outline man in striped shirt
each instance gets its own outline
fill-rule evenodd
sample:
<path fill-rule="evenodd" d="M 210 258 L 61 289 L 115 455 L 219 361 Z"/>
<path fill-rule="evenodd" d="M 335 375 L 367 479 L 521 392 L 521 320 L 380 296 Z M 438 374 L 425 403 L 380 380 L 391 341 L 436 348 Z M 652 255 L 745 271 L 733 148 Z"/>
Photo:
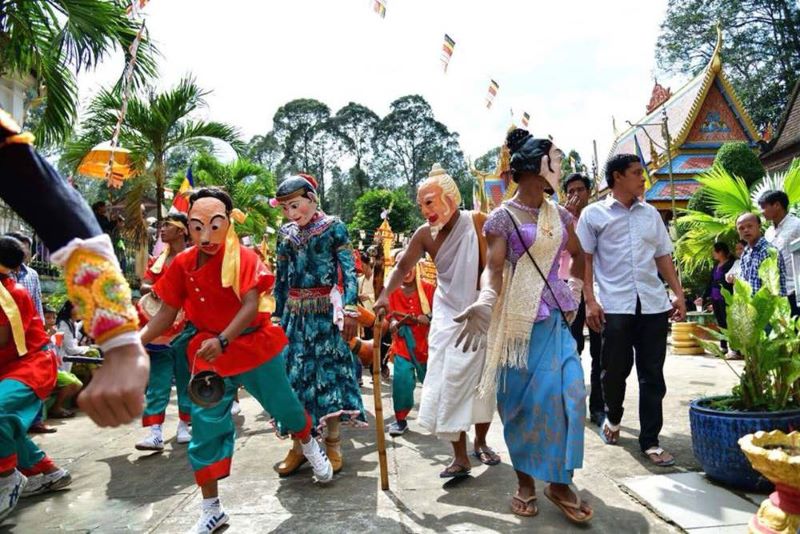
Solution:
<path fill-rule="evenodd" d="M 754 293 L 762 287 L 763 283 L 758 272 L 763 261 L 769 256 L 770 250 L 778 251 L 775 247 L 768 243 L 761 233 L 761 220 L 758 215 L 748 212 L 739 216 L 736 223 L 738 233 L 748 244 L 741 257 L 740 278 L 749 283 Z M 779 270 L 780 290 L 780 295 L 786 295 L 786 271 L 783 259 L 778 252 L 777 257 Z"/>

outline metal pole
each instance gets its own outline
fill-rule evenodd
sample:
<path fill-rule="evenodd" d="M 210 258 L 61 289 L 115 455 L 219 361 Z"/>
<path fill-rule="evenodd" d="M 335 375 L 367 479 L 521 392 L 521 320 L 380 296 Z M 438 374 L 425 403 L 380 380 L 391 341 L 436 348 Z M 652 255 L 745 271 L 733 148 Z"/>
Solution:
<path fill-rule="evenodd" d="M 675 230 L 677 227 L 676 200 L 672 158 L 671 153 L 671 140 L 668 123 L 668 117 L 665 106 L 662 110 L 662 115 L 663 121 L 662 125 L 663 129 L 663 134 L 666 144 L 666 152 L 668 160 L 668 168 L 671 192 L 671 204 L 672 216 L 671 225 Z M 679 282 L 681 279 L 681 275 L 679 262 L 675 262 L 675 267 Z"/>
<path fill-rule="evenodd" d="M 593 156 L 594 154 L 593 167 L 594 193 L 594 198 L 596 201 L 599 197 L 599 163 L 597 149 L 597 145 L 596 140 L 593 140 Z"/>

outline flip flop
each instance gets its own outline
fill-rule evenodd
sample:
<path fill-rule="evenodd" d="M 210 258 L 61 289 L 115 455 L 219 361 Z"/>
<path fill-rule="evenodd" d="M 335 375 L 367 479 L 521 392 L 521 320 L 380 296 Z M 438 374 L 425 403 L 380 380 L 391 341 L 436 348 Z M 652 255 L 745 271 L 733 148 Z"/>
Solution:
<path fill-rule="evenodd" d="M 521 503 L 524 507 L 524 511 L 521 512 L 517 510 L 511 505 L 511 511 L 516 515 L 524 517 L 533 517 L 539 514 L 539 510 L 535 503 L 537 500 L 537 496 L 533 495 L 527 498 L 522 498 L 517 493 L 512 496 L 512 502 L 515 501 Z M 530 504 L 534 502 L 533 510 L 530 510 Z"/>
<path fill-rule="evenodd" d="M 472 456 L 479 460 L 483 464 L 490 466 L 498 465 L 501 461 L 499 456 L 491 447 L 485 446 L 477 449 L 473 451 Z"/>
<path fill-rule="evenodd" d="M 674 466 L 676 462 L 675 461 L 674 457 L 667 460 L 660 460 L 659 458 L 666 452 L 663 448 L 659 447 L 655 447 L 647 450 L 643 452 L 644 456 L 650 460 L 654 465 L 661 467 L 667 467 Z"/>
<path fill-rule="evenodd" d="M 459 478 L 469 476 L 471 471 L 471 467 L 466 466 L 459 464 L 453 464 L 449 466 L 439 474 L 440 478 L 444 479 L 449 478 Z"/>
<path fill-rule="evenodd" d="M 615 431 L 611 429 L 610 424 L 606 418 L 600 426 L 599 434 L 604 443 L 608 445 L 617 445 L 619 438 L 619 430 Z M 607 427 L 612 437 L 608 437 L 605 432 Z"/>
<path fill-rule="evenodd" d="M 549 485 L 544 490 L 545 496 L 555 505 L 559 508 L 568 520 L 576 524 L 584 524 L 590 521 L 593 516 L 593 510 L 586 512 L 582 510 L 583 502 L 578 494 L 574 493 L 578 502 L 574 503 L 567 501 L 561 500 L 552 495 Z M 584 513 L 583 517 L 578 516 L 577 513 Z"/>

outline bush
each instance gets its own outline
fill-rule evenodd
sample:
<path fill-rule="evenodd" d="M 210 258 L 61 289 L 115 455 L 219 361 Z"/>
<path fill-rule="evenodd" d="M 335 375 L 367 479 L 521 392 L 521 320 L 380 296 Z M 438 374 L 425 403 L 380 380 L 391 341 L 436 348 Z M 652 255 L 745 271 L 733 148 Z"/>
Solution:
<path fill-rule="evenodd" d="M 687 210 L 699 211 L 710 215 L 714 215 L 714 209 L 711 200 L 704 187 L 699 187 L 687 202 Z"/>
<path fill-rule="evenodd" d="M 749 187 L 765 176 L 766 172 L 763 165 L 754 151 L 750 148 L 746 142 L 740 141 L 724 143 L 717 153 L 713 164 L 722 166 L 727 172 L 744 180 Z"/>
<path fill-rule="evenodd" d="M 408 233 L 416 228 L 420 220 L 417 214 L 415 205 L 410 201 L 404 190 L 400 188 L 393 191 L 382 189 L 368 191 L 355 201 L 355 212 L 352 221 L 348 227 L 352 240 L 357 241 L 354 236 L 361 230 L 365 230 L 370 237 L 382 222 L 381 213 L 391 205 L 392 209 L 388 216 L 390 226 L 395 233 Z"/>

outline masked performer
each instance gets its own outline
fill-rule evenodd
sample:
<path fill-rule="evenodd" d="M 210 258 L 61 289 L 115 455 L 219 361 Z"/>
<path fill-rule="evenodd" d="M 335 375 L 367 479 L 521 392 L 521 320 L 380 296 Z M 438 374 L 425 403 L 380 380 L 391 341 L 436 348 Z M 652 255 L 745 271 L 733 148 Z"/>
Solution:
<path fill-rule="evenodd" d="M 484 227 L 488 242 L 488 267 L 483 276 L 480 297 L 458 318 L 464 322 L 464 329 L 457 343 L 470 348 L 486 344 L 488 331 L 488 351 L 480 393 L 496 392 L 498 410 L 504 425 L 504 436 L 518 480 L 518 489 L 512 500 L 512 512 L 525 517 L 538 514 L 533 478 L 550 482 L 544 493 L 572 522 L 583 523 L 592 518 L 592 509 L 570 490 L 574 470 L 582 466 L 585 406 L 584 376 L 567 320 L 574 318 L 581 292 L 581 252 L 570 213 L 544 196 L 545 190 L 559 188 L 562 153 L 547 139 L 535 139 L 525 130 L 517 129 L 508 134 L 507 144 L 510 150 L 513 179 L 519 186 L 515 196 L 491 213 Z M 573 259 L 569 285 L 558 278 L 560 254 L 566 247 Z"/>
<path fill-rule="evenodd" d="M 429 221 L 415 232 L 401 260 L 392 274 L 375 306 L 376 311 L 389 308 L 389 295 L 399 287 L 405 274 L 427 253 L 432 257 L 437 269 L 437 286 L 433 303 L 432 320 L 429 336 L 429 358 L 426 377 L 423 386 L 418 421 L 423 428 L 452 443 L 454 454 L 454 461 L 440 475 L 443 479 L 468 475 L 471 469 L 466 444 L 466 432 L 472 425 L 476 424 L 476 435 L 473 445 L 473 455 L 486 465 L 497 465 L 500 461 L 498 456 L 486 443 L 486 436 L 494 411 L 494 400 L 477 398 L 476 391 L 485 356 L 485 349 L 473 350 L 466 355 L 454 345 L 461 326 L 453 320 L 458 314 L 475 301 L 478 296 L 478 282 L 481 269 L 481 237 L 479 233 L 483 221 L 472 214 L 458 209 L 461 199 L 457 183 L 436 163 L 427 179 L 418 187 L 417 200 L 423 215 Z"/>
<path fill-rule="evenodd" d="M 99 344 L 106 360 L 79 398 L 80 407 L 100 426 L 113 426 L 128 423 L 141 415 L 149 367 L 149 362 L 137 335 L 138 323 L 129 288 L 121 273 L 108 236 L 102 233 L 89 207 L 79 194 L 32 148 L 32 135 L 20 133 L 20 128 L 0 109 L 0 197 L 18 214 L 34 228 L 52 254 L 51 260 L 64 266 L 64 274 L 68 296 L 76 306 L 88 332 Z M 25 381 L 5 380 L 4 388 L 16 388 L 16 392 L 3 391 L 0 395 L 0 435 L 15 439 L 25 432 L 31 401 L 35 404 L 46 392 L 37 388 L 19 388 Z M 27 482 L 26 478 L 13 468 L 15 463 L 21 463 L 18 449 L 16 462 L 6 459 L 0 472 L 0 516 L 7 515 L 14 507 Z M 32 354 L 28 354 L 10 363 L 12 367 L 22 369 Z M 40 349 L 31 339 L 31 351 Z M 24 328 L 26 336 L 35 334 L 32 330 Z M 44 361 L 40 355 L 37 364 Z M 15 319 L 16 329 L 21 328 Z"/>
<path fill-rule="evenodd" d="M 422 281 L 418 267 L 414 266 L 405 276 L 401 287 L 393 292 L 389 298 L 389 317 L 392 340 L 390 352 L 394 357 L 394 373 L 392 395 L 396 421 L 389 426 L 390 436 L 400 436 L 409 429 L 406 419 L 414 404 L 414 392 L 417 382 L 424 383 L 428 356 L 428 336 L 431 318 L 431 309 L 435 288 L 432 284 Z M 394 262 L 399 262 L 402 258 L 402 253 L 398 253 Z"/>
<path fill-rule="evenodd" d="M 235 439 L 235 427 L 230 411 L 237 389 L 241 384 L 301 445 L 302 452 L 309 461 L 319 482 L 329 482 L 333 475 L 330 463 L 311 434 L 311 419 L 298 400 L 287 379 L 284 358 L 280 354 L 287 341 L 280 328 L 271 325 L 266 306 L 274 280 L 255 252 L 240 245 L 231 220 L 233 209 L 231 198 L 222 190 L 204 187 L 190 196 L 189 230 L 194 246 L 178 255 L 152 290 L 162 299 L 162 307 L 141 332 L 142 341 L 148 343 L 172 326 L 180 308 L 184 310 L 187 322 L 186 328 L 171 344 L 175 351 L 186 355 L 191 372 L 212 371 L 224 378 L 224 389 L 221 400 L 211 407 L 192 403 L 191 414 L 193 433 L 188 452 L 203 499 L 201 514 L 193 532 L 211 533 L 229 521 L 218 497 L 218 480 L 229 475 Z"/>
<path fill-rule="evenodd" d="M 146 347 L 151 361 L 150 376 L 146 393 L 146 404 L 141 424 L 150 430 L 150 434 L 136 444 L 136 450 L 159 451 L 164 449 L 162 428 L 174 378 L 177 392 L 179 420 L 176 439 L 178 444 L 187 443 L 191 440 L 190 420 L 191 402 L 188 396 L 189 368 L 184 354 L 176 354 L 170 343 L 184 328 L 183 314 L 179 312 L 178 318 L 173 326 L 163 335 L 156 339 Z M 138 305 L 143 316 L 143 323 L 156 312 L 161 303 L 151 290 L 152 286 L 162 277 L 176 256 L 185 249 L 188 236 L 188 219 L 183 213 L 170 213 L 163 220 L 160 230 L 160 236 L 165 248 L 158 257 L 152 260 L 143 280 L 141 290 L 145 295 Z"/>
<path fill-rule="evenodd" d="M 339 435 L 341 421 L 361 425 L 366 424 L 361 395 L 355 374 L 354 357 L 345 340 L 354 337 L 357 329 L 357 285 L 353 254 L 345 225 L 337 218 L 326 215 L 318 210 L 315 178 L 305 175 L 288 177 L 278 187 L 277 200 L 288 223 L 280 229 L 277 247 L 277 280 L 275 290 L 276 313 L 289 339 L 285 354 L 290 382 L 319 429 L 327 426 L 326 451 L 337 473 L 343 466 Z M 274 467 L 281 477 L 295 472 L 304 461 L 296 440 L 283 462 Z M 337 285 L 340 272 L 342 277 L 343 293 Z"/>

